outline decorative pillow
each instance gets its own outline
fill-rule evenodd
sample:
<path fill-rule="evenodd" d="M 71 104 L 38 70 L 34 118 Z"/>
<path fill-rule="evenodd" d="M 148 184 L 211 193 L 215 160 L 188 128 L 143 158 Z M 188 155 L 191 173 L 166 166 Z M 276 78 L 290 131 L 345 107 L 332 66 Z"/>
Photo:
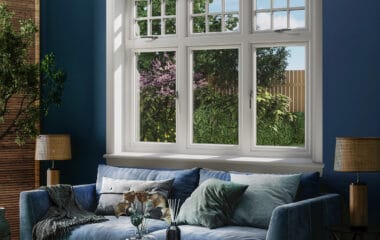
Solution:
<path fill-rule="evenodd" d="M 199 185 L 208 179 L 210 179 L 212 178 L 221 180 L 226 181 L 230 181 L 230 173 L 225 171 L 213 170 L 205 168 L 201 169 L 200 169 Z"/>
<path fill-rule="evenodd" d="M 318 172 L 314 172 L 310 173 L 304 173 L 302 174 L 296 198 L 297 201 L 315 197 L 319 195 L 320 189 L 319 183 L 320 179 L 320 173 Z"/>
<path fill-rule="evenodd" d="M 191 194 L 198 185 L 199 179 L 199 168 L 188 169 L 182 170 L 172 170 L 152 169 L 130 168 L 117 167 L 105 165 L 98 165 L 98 172 L 96 186 L 96 191 L 99 196 L 102 186 L 102 181 L 103 177 L 122 179 L 129 180 L 147 180 L 152 181 L 159 180 L 174 179 L 171 192 L 169 197 L 175 199 L 180 199 L 182 204 Z"/>
<path fill-rule="evenodd" d="M 299 185 L 301 174 L 282 175 L 268 174 L 252 174 L 248 175 L 240 174 L 231 174 L 231 181 L 236 183 L 249 185 L 246 191 L 243 195 L 235 210 L 232 220 L 233 224 L 244 226 L 250 226 L 262 228 L 268 228 L 272 212 L 277 206 L 293 202 Z"/>
<path fill-rule="evenodd" d="M 153 196 L 157 194 L 165 198 L 167 198 L 173 183 L 174 179 L 155 181 L 126 180 L 120 179 L 115 179 L 103 177 L 102 183 L 102 187 L 100 193 L 99 203 L 95 212 L 96 214 L 105 215 L 115 215 L 115 209 L 117 214 L 119 214 L 123 207 L 119 204 L 130 199 L 128 193 L 134 193 L 147 192 L 148 194 Z M 162 217 L 151 213 L 151 217 L 156 218 Z M 130 206 L 125 205 L 124 204 L 124 209 Z"/>
<path fill-rule="evenodd" d="M 186 224 L 199 225 L 213 229 L 227 224 L 232 216 L 235 205 L 238 201 L 248 186 L 246 185 L 229 182 L 216 179 L 210 179 L 203 182 L 191 195 L 184 203 L 182 206 L 177 219 L 179 224 Z"/>

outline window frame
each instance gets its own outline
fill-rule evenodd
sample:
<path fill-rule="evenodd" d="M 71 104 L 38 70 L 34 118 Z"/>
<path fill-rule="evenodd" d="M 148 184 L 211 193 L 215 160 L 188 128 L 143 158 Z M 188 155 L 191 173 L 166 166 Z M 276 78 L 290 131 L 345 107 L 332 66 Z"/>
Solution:
<path fill-rule="evenodd" d="M 288 158 L 303 158 L 318 163 L 322 163 L 322 29 L 322 5 L 321 1 L 306 0 L 309 19 L 305 19 L 307 29 L 295 29 L 289 32 L 261 31 L 256 35 L 253 26 L 254 18 L 248 21 L 247 16 L 251 16 L 255 1 L 248 1 L 240 0 L 239 31 L 235 32 L 204 34 L 190 34 L 189 18 L 192 14 L 188 13 L 190 1 L 177 1 L 176 35 L 165 35 L 156 39 L 135 39 L 134 28 L 131 28 L 135 19 L 127 17 L 131 10 L 130 4 L 135 1 L 111 0 L 107 2 L 107 25 L 106 64 L 107 88 L 106 92 L 107 126 L 107 154 L 115 154 L 139 151 L 147 153 L 151 152 L 197 154 L 217 154 L 223 156 L 234 154 L 238 156 Z M 129 60 L 134 52 L 129 49 L 170 49 L 171 40 L 179 43 L 176 48 L 177 77 L 177 88 L 179 93 L 179 100 L 177 100 L 177 107 L 181 112 L 181 116 L 177 115 L 177 133 L 189 136 L 189 126 L 192 122 L 189 115 L 190 107 L 186 103 L 191 101 L 186 85 L 182 81 L 178 81 L 181 76 L 190 76 L 192 72 L 187 69 L 190 63 L 189 49 L 207 45 L 219 46 L 228 45 L 241 38 L 244 38 L 239 45 L 239 61 L 245 64 L 239 64 L 239 145 L 233 146 L 233 153 L 226 145 L 218 146 L 199 144 L 203 146 L 193 146 L 188 137 L 177 139 L 177 143 L 155 143 L 135 142 L 131 139 L 134 126 L 131 120 L 131 113 L 128 109 L 136 109 L 133 99 L 134 94 L 128 93 L 133 85 L 129 76 L 134 70 Z M 254 136 L 251 132 L 252 126 L 256 120 L 250 121 L 252 117 L 248 107 L 249 93 L 246 89 L 254 89 L 254 79 L 251 71 L 254 61 L 249 57 L 255 47 L 263 45 L 286 45 L 299 43 L 307 44 L 306 55 L 308 60 L 306 78 L 311 80 L 307 89 L 308 118 L 305 123 L 306 141 L 310 142 L 304 151 L 289 151 L 288 147 L 284 149 L 280 147 L 265 147 L 261 149 L 250 146 Z M 144 48 L 145 43 L 154 41 L 154 45 Z M 213 38 L 221 35 L 225 40 L 217 41 Z M 247 76 L 251 76 L 251 81 L 244 80 Z M 241 129 L 251 129 L 249 134 Z M 198 37 L 201 41 L 195 42 Z M 245 52 L 249 48 L 249 53 Z"/>

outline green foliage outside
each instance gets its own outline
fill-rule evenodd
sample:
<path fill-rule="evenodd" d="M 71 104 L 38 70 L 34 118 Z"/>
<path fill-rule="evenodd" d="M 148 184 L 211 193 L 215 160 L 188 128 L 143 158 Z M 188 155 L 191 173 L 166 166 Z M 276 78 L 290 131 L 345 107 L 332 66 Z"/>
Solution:
<path fill-rule="evenodd" d="M 194 131 L 193 138 L 193 142 L 196 143 L 223 144 L 238 144 L 238 96 L 235 94 L 222 94 L 214 90 L 211 86 L 199 88 L 194 92 L 195 101 L 199 102 L 198 107 L 194 103 L 193 130 Z"/>
<path fill-rule="evenodd" d="M 304 113 L 293 113 L 289 112 L 290 98 L 281 94 L 273 95 L 266 91 L 262 87 L 258 87 L 257 100 L 257 145 L 293 146 L 304 144 Z"/>
<path fill-rule="evenodd" d="M 16 134 L 15 142 L 20 145 L 24 144 L 27 138 L 34 137 L 38 134 L 37 124 L 42 116 L 46 116 L 51 106 L 60 104 L 64 81 L 65 80 L 64 73 L 55 66 L 55 59 L 53 54 L 49 54 L 43 57 L 40 63 L 31 63 L 29 53 L 30 47 L 33 46 L 35 34 L 37 29 L 32 20 L 24 20 L 20 21 L 18 30 L 13 24 L 13 13 L 8 10 L 5 4 L 0 4 L 0 140 L 11 134 Z M 20 99 L 13 118 L 10 115 L 10 102 L 16 98 Z M 49 91 L 41 94 L 41 89 L 49 89 Z"/>
<path fill-rule="evenodd" d="M 194 73 L 193 134 L 193 143 L 230 144 L 238 144 L 238 94 L 236 90 L 238 85 L 238 51 L 234 49 L 224 49 L 222 50 L 210 50 L 194 51 Z M 272 95 L 264 89 L 285 82 L 285 75 L 289 53 L 285 47 L 273 47 L 256 49 L 257 63 L 257 101 L 256 105 L 257 117 L 257 145 L 295 146 L 304 144 L 304 113 L 291 113 L 288 109 L 291 99 L 281 94 Z M 176 60 L 172 58 L 164 60 L 163 54 L 149 53 L 139 54 L 138 66 L 141 77 L 140 82 L 150 82 L 149 84 L 143 83 L 140 92 L 140 140 L 155 142 L 175 142 L 176 128 L 175 105 L 175 66 L 171 65 Z M 205 32 L 205 17 L 195 17 L 193 23 L 193 32 Z M 206 5 L 204 0 L 194 0 L 194 13 L 204 13 Z M 213 18 L 210 27 L 210 31 L 220 31 L 220 19 Z M 138 2 L 138 16 L 146 16 L 146 2 Z M 231 16 L 228 21 L 228 30 L 234 29 L 238 24 L 238 18 Z M 167 82 L 160 82 L 153 79 L 161 79 L 163 75 L 170 78 L 174 83 L 169 86 Z M 141 34 L 146 33 L 146 22 L 139 22 Z M 167 9 L 174 9 L 174 5 L 170 5 Z M 157 66 L 157 60 L 161 61 L 161 66 Z M 162 92 L 162 88 L 168 89 Z M 155 11 L 159 15 L 159 10 Z"/>

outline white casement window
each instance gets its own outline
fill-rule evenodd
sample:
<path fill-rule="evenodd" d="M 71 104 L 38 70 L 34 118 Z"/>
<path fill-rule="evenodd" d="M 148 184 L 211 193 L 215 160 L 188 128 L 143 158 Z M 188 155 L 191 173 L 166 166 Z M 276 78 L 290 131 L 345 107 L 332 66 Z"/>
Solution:
<path fill-rule="evenodd" d="M 107 0 L 107 150 L 109 154 L 132 152 L 189 154 L 267 158 L 301 158 L 322 163 L 322 24 L 321 1 L 307 0 Z"/>

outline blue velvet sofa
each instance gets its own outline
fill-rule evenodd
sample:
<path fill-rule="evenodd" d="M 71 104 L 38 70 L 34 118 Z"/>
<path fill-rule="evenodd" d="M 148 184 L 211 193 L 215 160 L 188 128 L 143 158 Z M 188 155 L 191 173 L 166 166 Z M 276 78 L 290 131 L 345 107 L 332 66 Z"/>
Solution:
<path fill-rule="evenodd" d="M 327 227 L 339 223 L 341 219 L 341 204 L 340 195 L 334 194 L 317 195 L 319 174 L 302 174 L 300 185 L 300 191 L 295 202 L 282 205 L 274 209 L 268 229 L 264 229 L 244 226 L 226 226 L 214 229 L 210 229 L 200 226 L 180 225 L 182 240 L 286 240 L 314 240 L 329 239 Z M 98 172 L 98 179 L 96 184 L 74 186 L 74 192 L 78 202 L 85 209 L 93 212 L 96 208 L 103 177 L 109 177 L 136 180 L 158 180 L 174 178 L 172 193 L 174 198 L 186 199 L 201 182 L 209 178 L 218 178 L 224 180 L 229 180 L 229 173 L 227 172 L 204 169 L 166 170 L 127 168 L 120 168 L 103 165 L 99 165 Z M 67 239 L 94 240 L 123 240 L 134 234 L 135 230 L 128 217 L 122 217 L 106 216 L 110 221 L 99 223 L 82 225 L 72 231 Z M 21 191 L 20 198 L 20 240 L 32 240 L 32 230 L 34 225 L 44 216 L 51 204 L 46 190 Z M 149 234 L 156 239 L 162 240 L 166 239 L 167 222 L 159 220 L 148 219 Z"/>

